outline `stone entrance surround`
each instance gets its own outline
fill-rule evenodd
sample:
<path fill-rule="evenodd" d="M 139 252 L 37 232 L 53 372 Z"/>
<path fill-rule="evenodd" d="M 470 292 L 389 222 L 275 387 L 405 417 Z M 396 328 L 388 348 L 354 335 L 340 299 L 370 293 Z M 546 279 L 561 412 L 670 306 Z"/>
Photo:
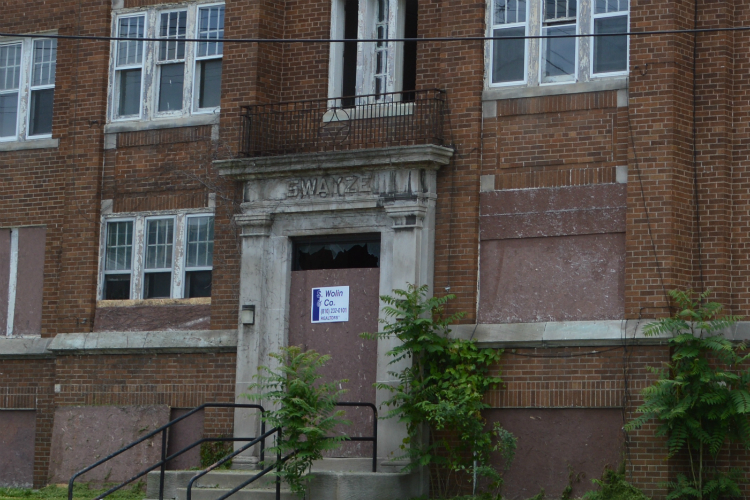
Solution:
<path fill-rule="evenodd" d="M 393 289 L 404 288 L 410 283 L 427 284 L 432 291 L 434 263 L 434 237 L 437 170 L 450 162 L 453 151 L 445 147 L 424 145 L 219 161 L 215 163 L 221 175 L 244 182 L 244 200 L 241 213 L 234 217 L 241 229 L 242 241 L 241 285 L 238 312 L 239 332 L 237 355 L 236 396 L 240 401 L 261 365 L 271 366 L 270 354 L 287 345 L 289 319 L 292 245 L 293 237 L 342 234 L 381 233 L 380 295 L 390 294 Z M 381 462 L 397 454 L 405 429 L 393 419 L 378 421 L 378 456 Z M 387 372 L 397 370 L 398 366 L 388 366 L 392 341 L 382 340 L 377 343 L 377 382 L 392 382 Z M 235 415 L 235 436 L 259 435 L 258 417 L 238 411 Z M 239 316 L 241 305 L 255 305 L 255 323 L 242 326 Z M 256 458 L 248 456 L 236 461 L 239 467 L 249 466 Z M 375 403 L 379 406 L 388 394 L 378 390 Z"/>

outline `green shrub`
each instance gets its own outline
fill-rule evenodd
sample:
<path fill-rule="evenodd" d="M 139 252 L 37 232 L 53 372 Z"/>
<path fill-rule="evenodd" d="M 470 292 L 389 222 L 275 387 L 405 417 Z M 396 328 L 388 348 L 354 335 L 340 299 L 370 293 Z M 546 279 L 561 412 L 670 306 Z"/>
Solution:
<path fill-rule="evenodd" d="M 480 412 L 490 407 L 483 402 L 486 392 L 501 385 L 503 381 L 489 370 L 500 361 L 501 351 L 490 349 L 479 349 L 472 340 L 453 339 L 448 336 L 450 324 L 463 314 L 443 317 L 443 305 L 454 296 L 426 298 L 427 288 L 410 285 L 408 290 L 394 290 L 393 296 L 382 296 L 381 300 L 386 304 L 383 310 L 388 320 L 382 332 L 362 335 L 370 339 L 394 337 L 401 341 L 389 353 L 392 364 L 411 358 L 411 367 L 390 374 L 398 380 L 398 384 L 375 384 L 378 389 L 390 391 L 392 397 L 385 403 L 390 409 L 384 418 L 397 418 L 406 424 L 407 436 L 400 447 L 404 453 L 399 459 L 408 458 L 410 463 L 406 470 L 421 466 L 429 467 L 431 496 L 445 498 L 460 488 L 456 478 L 463 476 L 472 481 L 475 474 L 492 494 L 492 498 L 498 497 L 503 476 L 490 465 L 491 453 L 499 452 L 508 466 L 513 459 L 516 447 L 516 437 L 496 424 L 491 431 L 486 431 L 486 423 Z M 426 440 L 423 432 L 425 425 L 429 434 Z M 446 438 L 450 434 L 456 437 L 455 441 Z"/>
<path fill-rule="evenodd" d="M 735 344 L 723 337 L 721 331 L 732 326 L 739 318 L 721 315 L 722 307 L 718 303 L 706 302 L 709 290 L 694 299 L 691 291 L 685 292 L 674 290 L 669 293 L 678 307 L 677 315 L 649 324 L 644 331 L 647 336 L 670 334 L 669 344 L 672 348 L 671 362 L 664 370 L 650 369 L 660 377 L 653 385 L 643 390 L 644 404 L 637 410 L 642 414 L 625 426 L 627 430 L 639 428 L 647 422 L 656 419 L 659 423 L 657 435 L 667 436 L 668 456 L 685 455 L 689 462 L 689 477 L 680 474 L 675 482 L 667 483 L 670 490 L 668 500 L 695 498 L 701 500 L 740 496 L 739 481 L 744 480 L 743 471 L 718 469 L 714 465 L 726 443 L 736 443 L 750 449 L 750 369 L 746 366 L 750 355 L 742 355 L 745 344 Z"/>
<path fill-rule="evenodd" d="M 278 473 L 296 495 L 304 496 L 305 490 L 304 476 L 314 461 L 322 459 L 322 452 L 338 448 L 346 436 L 329 436 L 336 426 L 350 423 L 343 419 L 343 411 L 334 411 L 339 397 L 347 391 L 336 388 L 348 380 L 320 383 L 321 376 L 318 372 L 331 356 L 322 356 L 313 350 L 302 352 L 299 347 L 291 346 L 271 355 L 279 364 L 278 368 L 261 367 L 255 382 L 248 389 L 258 392 L 245 395 L 250 399 L 270 403 L 276 409 L 266 412 L 264 418 L 268 428 L 282 427 L 282 439 L 266 450 L 267 465 L 274 463 L 278 452 L 283 456 L 292 455 L 281 467 Z"/>
<path fill-rule="evenodd" d="M 216 463 L 228 455 L 233 452 L 233 446 L 231 442 L 206 442 L 201 444 L 200 449 L 200 462 L 201 468 L 206 468 Z M 227 469 L 231 468 L 232 460 L 227 460 L 219 469 Z"/>
<path fill-rule="evenodd" d="M 639 489 L 627 482 L 623 470 L 617 472 L 607 468 L 600 480 L 592 480 L 593 483 L 600 487 L 598 490 L 587 492 L 582 498 L 582 500 L 651 500 L 646 496 Z"/>

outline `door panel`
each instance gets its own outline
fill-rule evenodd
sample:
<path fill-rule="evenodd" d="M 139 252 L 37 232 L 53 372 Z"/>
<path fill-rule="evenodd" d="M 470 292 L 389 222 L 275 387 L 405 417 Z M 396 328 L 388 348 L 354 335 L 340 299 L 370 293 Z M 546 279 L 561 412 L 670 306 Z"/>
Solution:
<path fill-rule="evenodd" d="M 303 350 L 313 350 L 333 357 L 322 370 L 325 381 L 349 379 L 342 387 L 349 390 L 341 399 L 346 401 L 375 403 L 375 391 L 374 387 L 377 359 L 377 341 L 363 339 L 359 337 L 360 332 L 377 332 L 379 279 L 379 268 L 357 268 L 302 271 L 292 271 L 290 298 L 289 345 L 301 346 Z M 313 287 L 350 286 L 349 322 L 311 324 L 311 292 Z M 371 409 L 346 409 L 346 418 L 353 422 L 341 431 L 353 436 L 372 436 L 373 416 Z M 329 457 L 371 457 L 372 444 L 367 442 L 346 443 L 336 451 L 329 453 Z"/>

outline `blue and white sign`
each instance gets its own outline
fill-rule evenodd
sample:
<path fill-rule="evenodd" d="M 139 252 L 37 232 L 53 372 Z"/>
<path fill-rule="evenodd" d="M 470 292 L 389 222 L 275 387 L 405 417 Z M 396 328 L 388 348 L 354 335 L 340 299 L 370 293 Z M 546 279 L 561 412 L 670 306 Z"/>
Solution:
<path fill-rule="evenodd" d="M 312 295 L 311 323 L 348 322 L 349 318 L 349 286 L 338 286 L 336 287 L 330 287 L 312 288 Z"/>

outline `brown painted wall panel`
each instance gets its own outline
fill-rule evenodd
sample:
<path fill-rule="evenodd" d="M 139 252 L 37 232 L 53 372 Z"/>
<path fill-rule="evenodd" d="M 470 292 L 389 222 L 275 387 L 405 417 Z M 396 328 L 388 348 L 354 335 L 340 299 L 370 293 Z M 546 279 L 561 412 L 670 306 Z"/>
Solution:
<path fill-rule="evenodd" d="M 35 428 L 36 424 L 35 411 L 13 410 L 9 411 L 0 411 L 0 487 L 31 487 L 33 482 L 35 438 Z"/>
<path fill-rule="evenodd" d="M 365 340 L 359 337 L 360 332 L 377 332 L 379 279 L 380 269 L 355 269 L 298 271 L 292 272 L 290 298 L 289 345 L 299 345 L 306 350 L 315 350 L 322 354 L 330 354 L 332 358 L 322 371 L 325 381 L 348 379 L 348 383 L 342 386 L 349 391 L 342 398 L 346 401 L 375 403 L 375 390 L 373 385 L 375 381 L 377 360 L 377 345 L 375 341 Z M 350 313 L 348 322 L 311 324 L 311 288 L 328 286 L 350 286 Z M 347 434 L 361 436 L 372 436 L 373 413 L 368 409 L 346 409 L 346 416 L 354 424 L 341 430 Z M 372 449 L 370 443 L 347 443 L 329 456 L 368 456 Z"/>
<path fill-rule="evenodd" d="M 175 453 L 195 442 L 203 438 L 204 428 L 205 410 L 201 410 L 172 426 L 169 433 L 168 450 L 168 455 Z M 170 461 L 167 467 L 170 470 L 184 470 L 200 466 L 200 445 L 199 445 Z M 171 413 L 170 420 L 174 420 L 190 412 L 193 408 L 172 408 Z"/>
<path fill-rule="evenodd" d="M 577 498 L 585 492 L 594 489 L 590 480 L 600 477 L 605 467 L 617 468 L 622 459 L 623 435 L 621 430 L 623 423 L 621 409 L 504 409 L 487 411 L 488 423 L 499 422 L 519 439 L 514 463 L 504 477 L 503 497 L 512 500 L 529 498 L 544 488 L 547 498 L 559 498 L 567 485 L 570 472 L 574 474 L 584 473 L 580 482 L 574 483 L 572 498 Z"/>
<path fill-rule="evenodd" d="M 46 228 L 42 227 L 33 227 L 19 229 L 17 281 L 14 322 L 13 329 L 14 336 L 29 335 L 37 335 L 41 333 L 42 304 L 44 280 L 44 267 Z"/>
<path fill-rule="evenodd" d="M 150 331 L 166 329 L 171 330 L 195 330 L 210 329 L 211 305 L 171 305 L 149 306 L 115 307 L 98 307 L 95 314 L 94 331 Z"/>
<path fill-rule="evenodd" d="M 480 193 L 480 239 L 485 240 L 590 234 L 626 232 L 626 184 L 602 184 L 601 185 L 530 189 Z"/>
<path fill-rule="evenodd" d="M 483 241 L 481 247 L 480 301 L 478 319 L 479 323 L 511 323 L 618 319 L 624 316 L 624 301 L 625 234 L 598 234 L 590 235 Z"/>
<path fill-rule="evenodd" d="M 66 483 L 75 472 L 84 468 L 93 462 L 92 457 L 103 457 L 112 453 L 163 425 L 169 421 L 170 411 L 167 405 L 155 405 L 151 406 L 130 406 L 60 407 L 56 409 L 53 426 L 49 476 L 52 483 Z M 159 461 L 161 454 L 161 438 L 158 434 L 81 477 L 80 482 L 120 482 L 128 479 L 146 467 Z"/>
<path fill-rule="evenodd" d="M 0 336 L 5 335 L 7 330 L 8 300 L 10 265 L 10 229 L 0 229 Z"/>

